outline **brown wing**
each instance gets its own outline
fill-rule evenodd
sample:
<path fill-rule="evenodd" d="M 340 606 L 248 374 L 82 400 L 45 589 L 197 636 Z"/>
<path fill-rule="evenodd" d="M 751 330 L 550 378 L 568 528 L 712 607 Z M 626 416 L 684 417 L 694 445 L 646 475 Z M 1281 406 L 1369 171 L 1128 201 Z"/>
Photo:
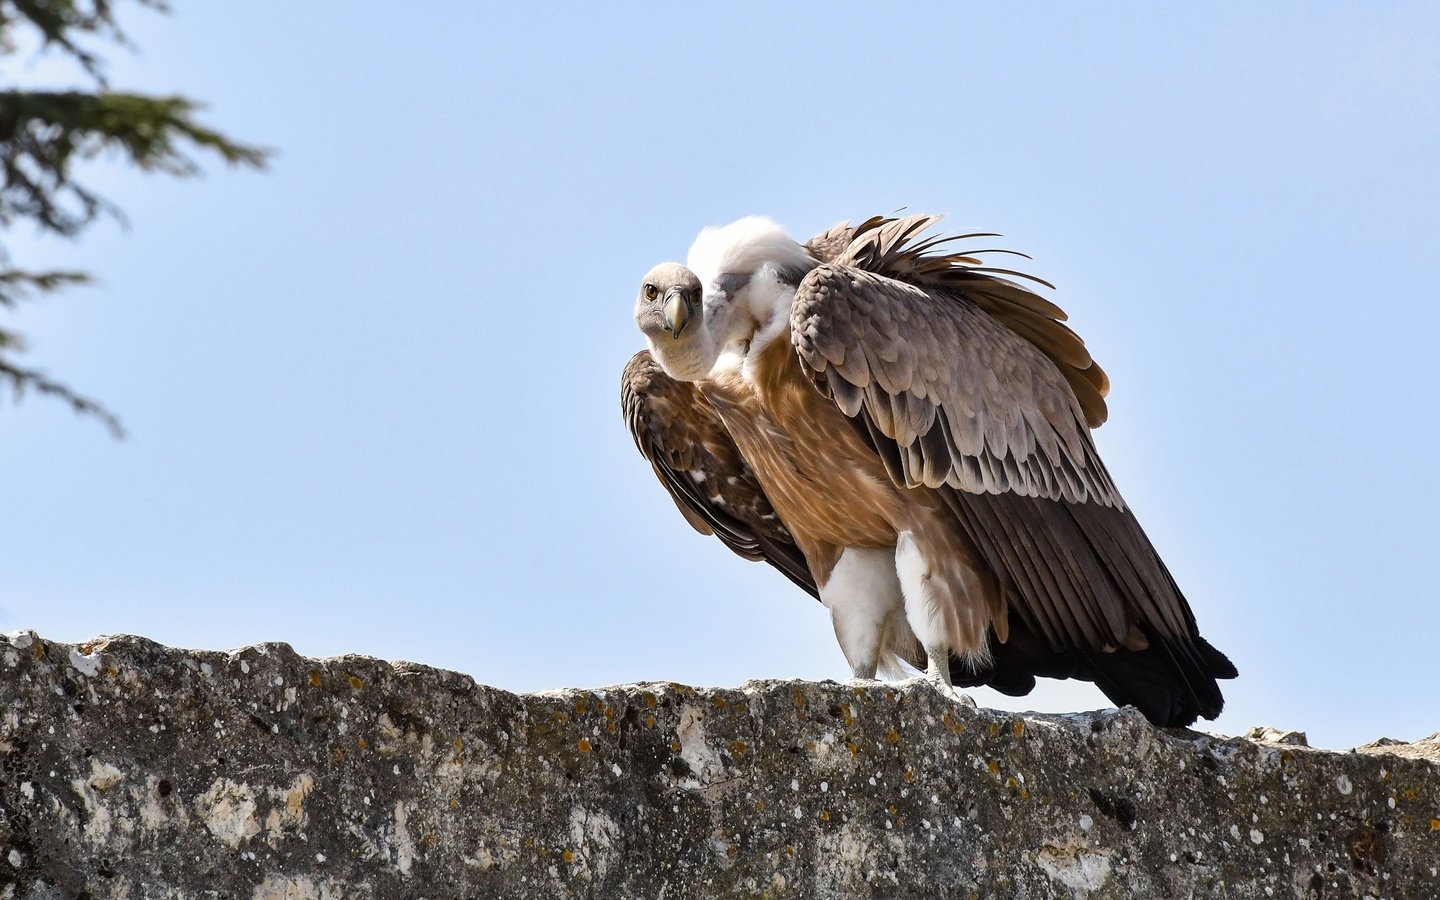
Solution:
<path fill-rule="evenodd" d="M 817 599 L 818 590 L 804 558 L 783 523 L 779 520 L 754 475 L 710 405 L 691 384 L 670 378 L 647 351 L 640 351 L 627 363 L 622 376 L 622 410 L 635 442 L 688 522 L 702 534 L 713 534 L 737 554 L 749 560 L 768 562 Z"/>
<path fill-rule="evenodd" d="M 1053 306 L 1020 288 L 988 278 L 978 281 L 989 289 L 1032 298 L 1026 313 L 1049 323 L 1054 354 L 993 316 L 946 269 L 928 273 L 907 256 L 898 264 L 888 244 L 874 240 L 877 231 L 903 247 L 904 219 L 871 230 L 862 225 L 850 247 L 833 262 L 820 265 L 801 281 L 792 311 L 792 336 L 802 362 L 819 377 L 842 410 L 853 418 L 862 412 L 894 446 L 884 457 L 894 481 L 910 487 L 946 485 L 973 493 L 1009 493 L 1122 507 L 1123 503 L 1088 436 L 1087 413 L 1055 359 L 1063 353 L 1066 366 L 1096 368 L 1078 338 L 1056 320 L 1033 311 Z"/>
<path fill-rule="evenodd" d="M 813 271 L 800 283 L 792 311 L 792 339 L 803 367 L 860 429 L 899 486 L 938 490 L 999 580 L 1011 610 L 1010 621 L 997 623 L 997 667 L 1014 667 L 1002 676 L 1020 687 L 1031 674 L 1090 678 L 1118 703 L 1136 703 L 1156 722 L 1187 725 L 1198 713 L 1214 718 L 1223 703 L 1214 678 L 1235 676 L 1233 665 L 1199 636 L 1190 608 L 1100 462 L 1087 427 L 1103 421 L 1107 381 L 1073 333 L 1059 323 L 1064 312 L 1016 284 L 1000 281 L 969 255 L 928 253 L 935 243 L 912 241 L 934 219 L 914 217 L 900 220 L 873 219 L 856 228 L 850 247 Z"/>
<path fill-rule="evenodd" d="M 981 254 L 1000 253 L 1030 258 L 1024 254 L 1002 249 L 967 250 L 953 253 L 933 253 L 937 246 L 961 240 L 1000 236 L 989 231 L 916 241 L 917 236 L 939 221 L 940 217 L 919 215 L 898 219 L 875 217 L 848 231 L 841 223 L 811 241 L 832 251 L 832 256 L 816 256 L 822 261 L 839 263 L 960 294 L 998 322 L 1039 348 L 1057 367 L 1074 392 L 1090 428 L 1100 427 L 1108 417 L 1104 399 L 1110 388 L 1108 377 L 1089 355 L 1082 340 L 1063 324 L 1068 318 L 1062 309 L 1026 288 L 999 276 L 1012 275 L 1048 287 L 1054 287 L 1041 279 L 1013 270 L 982 265 Z M 848 232 L 850 243 L 841 251 L 833 251 L 839 238 Z"/>

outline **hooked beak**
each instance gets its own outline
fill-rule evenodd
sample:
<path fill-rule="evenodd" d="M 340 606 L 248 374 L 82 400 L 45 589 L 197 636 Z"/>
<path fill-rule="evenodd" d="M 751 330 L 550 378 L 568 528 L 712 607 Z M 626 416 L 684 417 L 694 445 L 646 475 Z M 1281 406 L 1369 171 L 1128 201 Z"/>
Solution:
<path fill-rule="evenodd" d="M 690 316 L 687 304 L 683 296 L 682 289 L 678 287 L 672 287 L 666 292 L 662 309 L 662 314 L 665 326 L 670 332 L 673 338 L 678 338 L 688 323 Z"/>

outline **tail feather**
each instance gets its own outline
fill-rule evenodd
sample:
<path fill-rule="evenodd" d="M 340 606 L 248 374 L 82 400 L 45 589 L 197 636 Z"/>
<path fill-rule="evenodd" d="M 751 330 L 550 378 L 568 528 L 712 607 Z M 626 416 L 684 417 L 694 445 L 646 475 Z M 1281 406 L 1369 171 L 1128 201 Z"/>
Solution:
<path fill-rule="evenodd" d="M 1146 649 L 1098 652 L 1075 649 L 1057 653 L 1012 614 L 1009 639 L 1002 644 L 990 633 L 991 663 L 978 670 L 956 656 L 951 659 L 951 678 L 958 687 L 988 686 L 1010 696 L 1025 696 L 1035 687 L 1037 677 L 1091 681 L 1117 706 L 1134 705 L 1157 727 L 1191 726 L 1198 717 L 1216 719 L 1225 705 L 1217 680 L 1237 677 L 1238 672 L 1232 662 L 1204 638 L 1154 639 Z"/>

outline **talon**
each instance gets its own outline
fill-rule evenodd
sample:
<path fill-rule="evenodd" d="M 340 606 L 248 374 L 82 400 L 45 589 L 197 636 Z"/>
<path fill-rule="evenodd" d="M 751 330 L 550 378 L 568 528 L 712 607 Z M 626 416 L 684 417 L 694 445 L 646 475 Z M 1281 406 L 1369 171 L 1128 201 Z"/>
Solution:
<path fill-rule="evenodd" d="M 927 663 L 924 680 L 940 693 L 957 704 L 973 708 L 977 705 L 970 697 L 957 691 L 951 682 L 949 667 L 949 648 L 936 648 L 926 647 Z"/>
<path fill-rule="evenodd" d="M 957 704 L 974 708 L 976 704 L 968 695 L 960 692 L 947 680 L 935 679 L 928 676 L 924 680 L 935 690 Z"/>

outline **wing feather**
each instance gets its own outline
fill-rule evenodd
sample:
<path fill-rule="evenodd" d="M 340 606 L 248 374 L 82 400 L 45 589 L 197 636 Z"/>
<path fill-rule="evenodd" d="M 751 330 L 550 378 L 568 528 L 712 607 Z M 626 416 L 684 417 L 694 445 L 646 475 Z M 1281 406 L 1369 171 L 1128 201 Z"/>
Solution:
<path fill-rule="evenodd" d="M 1023 494 L 1119 507 L 1124 505 L 1087 436 L 1089 415 L 1060 368 L 1090 361 L 1083 344 L 1069 330 L 1041 333 L 1027 318 L 1015 320 L 1019 331 L 1000 324 L 964 295 L 911 283 L 876 272 L 833 263 L 820 265 L 801 281 L 792 310 L 792 337 L 802 363 L 852 417 L 856 398 L 884 435 L 915 452 L 906 454 L 905 484 L 938 487 L 956 473 L 961 489 L 993 493 L 1013 490 Z M 959 459 L 928 459 L 948 446 L 944 441 L 917 441 L 936 425 L 935 406 L 957 413 L 947 418 L 954 445 L 976 461 L 973 466 Z M 1068 477 L 1051 477 L 1045 470 L 1063 469 Z M 967 476 L 978 467 L 983 476 L 977 481 Z"/>
<path fill-rule="evenodd" d="M 818 591 L 809 567 L 785 525 L 779 520 L 761 486 L 710 405 L 691 384 L 670 378 L 646 350 L 632 357 L 622 375 L 622 410 L 635 442 L 687 521 L 701 534 L 713 534 L 737 554 L 749 560 L 765 560 L 818 600 Z"/>
<path fill-rule="evenodd" d="M 1224 703 L 1215 679 L 1236 676 L 1232 663 L 1200 637 L 1188 604 L 1099 460 L 1089 430 L 1104 422 L 1109 381 L 1057 306 L 957 254 L 926 254 L 937 242 L 908 243 L 935 219 L 921 216 L 902 220 L 874 218 L 849 231 L 851 245 L 836 251 L 833 228 L 824 260 L 800 283 L 792 309 L 791 337 L 802 368 L 854 423 L 900 487 L 936 490 L 999 581 L 1010 617 L 996 624 L 994 678 L 1002 689 L 1026 689 L 1035 674 L 1090 678 L 1118 703 L 1134 703 L 1156 722 L 1188 725 L 1198 714 L 1213 718 Z M 961 672 L 973 684 L 990 676 Z"/>

